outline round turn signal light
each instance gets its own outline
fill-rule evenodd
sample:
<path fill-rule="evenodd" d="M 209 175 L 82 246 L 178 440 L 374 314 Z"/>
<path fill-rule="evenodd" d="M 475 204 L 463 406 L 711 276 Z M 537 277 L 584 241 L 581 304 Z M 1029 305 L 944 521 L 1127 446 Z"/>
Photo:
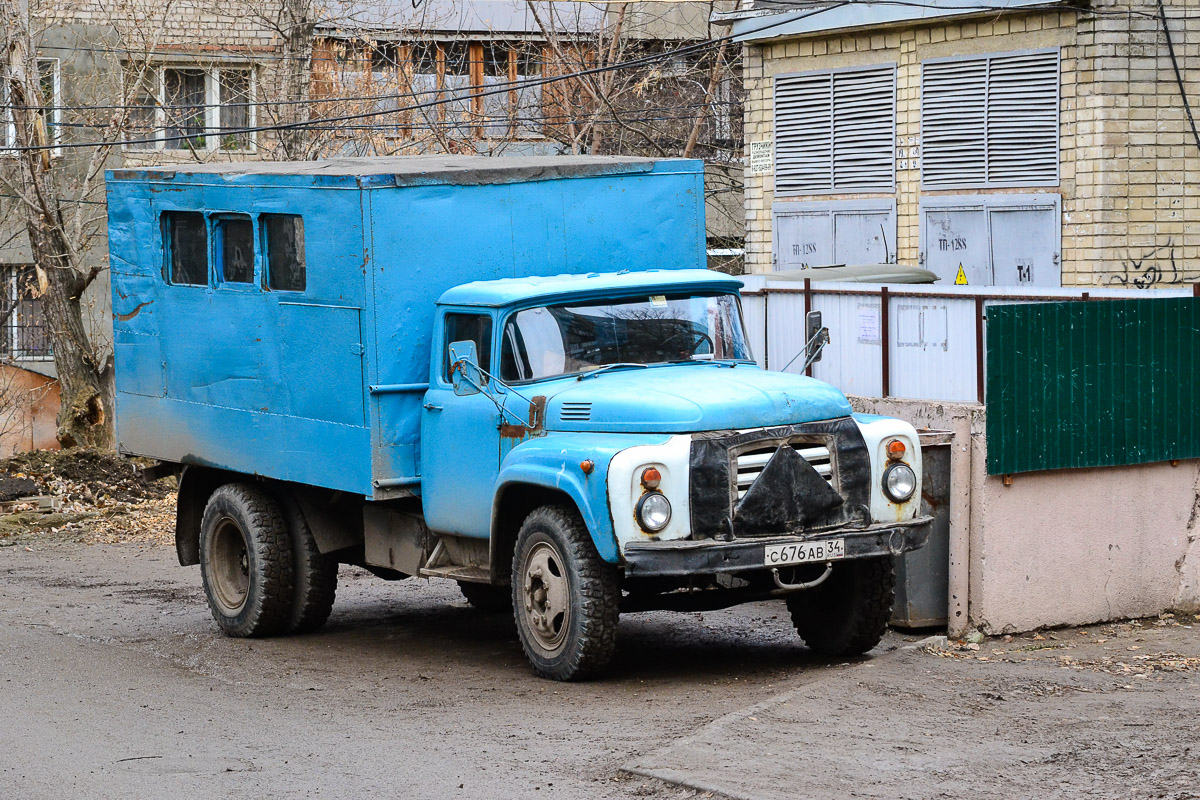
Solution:
<path fill-rule="evenodd" d="M 658 488 L 661 482 L 661 474 L 657 468 L 649 467 L 643 471 L 641 478 L 641 482 L 644 488 L 652 490 Z"/>

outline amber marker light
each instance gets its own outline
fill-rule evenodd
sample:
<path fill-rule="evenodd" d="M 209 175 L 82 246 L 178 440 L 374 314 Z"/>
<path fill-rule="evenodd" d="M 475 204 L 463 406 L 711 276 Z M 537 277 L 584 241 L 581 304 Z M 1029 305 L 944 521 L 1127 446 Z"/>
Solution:
<path fill-rule="evenodd" d="M 902 441 L 895 439 L 887 443 L 887 454 L 889 459 L 895 461 L 901 460 L 906 455 L 906 446 Z"/>
<path fill-rule="evenodd" d="M 594 469 L 594 463 L 591 459 L 580 461 L 579 467 L 584 474 L 591 474 Z"/>
<path fill-rule="evenodd" d="M 653 490 L 658 488 L 661 482 L 661 474 L 657 468 L 651 467 L 644 470 L 641 477 L 641 482 L 644 487 L 649 490 Z"/>

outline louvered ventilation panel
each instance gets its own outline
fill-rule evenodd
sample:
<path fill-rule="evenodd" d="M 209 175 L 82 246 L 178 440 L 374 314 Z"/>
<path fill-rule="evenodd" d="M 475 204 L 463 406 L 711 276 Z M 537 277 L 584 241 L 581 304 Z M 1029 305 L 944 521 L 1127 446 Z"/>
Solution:
<path fill-rule="evenodd" d="M 895 71 L 891 66 L 879 69 L 816 73 L 776 77 L 774 85 L 775 99 L 775 188 L 777 197 L 835 190 L 854 191 L 889 190 L 894 187 L 893 139 L 895 131 Z"/>
<path fill-rule="evenodd" d="M 1008 186 L 1058 185 L 1058 143 L 1059 63 L 1057 51 L 1045 52 L 928 63 L 922 67 L 922 182 L 925 187 Z"/>
<path fill-rule="evenodd" d="M 561 409 L 560 418 L 565 421 L 590 421 L 592 403 L 588 402 L 564 402 Z"/>
<path fill-rule="evenodd" d="M 834 74 L 833 145 L 833 188 L 839 190 L 862 190 L 891 189 L 894 184 L 895 86 L 894 72 L 891 68 L 884 70 L 867 70 Z"/>

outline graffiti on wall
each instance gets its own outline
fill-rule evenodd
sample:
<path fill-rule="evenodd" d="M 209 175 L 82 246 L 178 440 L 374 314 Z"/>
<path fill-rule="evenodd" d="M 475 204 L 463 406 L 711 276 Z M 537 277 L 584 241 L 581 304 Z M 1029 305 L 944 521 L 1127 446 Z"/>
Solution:
<path fill-rule="evenodd" d="M 1144 289 L 1160 286 L 1174 286 L 1200 281 L 1200 273 L 1180 268 L 1177 255 L 1177 247 L 1172 239 L 1168 239 L 1166 244 L 1142 252 L 1140 256 L 1127 259 L 1122 262 L 1122 272 L 1109 276 L 1108 285 Z"/>

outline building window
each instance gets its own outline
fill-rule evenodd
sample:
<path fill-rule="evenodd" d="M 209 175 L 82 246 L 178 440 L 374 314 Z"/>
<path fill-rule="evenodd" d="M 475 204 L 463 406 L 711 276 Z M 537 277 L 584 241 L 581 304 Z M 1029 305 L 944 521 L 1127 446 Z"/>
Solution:
<path fill-rule="evenodd" d="M 774 82 L 775 196 L 799 195 L 826 192 L 893 191 L 895 186 L 894 149 L 896 109 L 896 74 L 894 64 L 869 68 L 814 72 L 776 76 Z"/>
<path fill-rule="evenodd" d="M 268 289 L 287 291 L 304 291 L 306 284 L 306 262 L 303 218 L 299 216 L 282 214 L 263 214 L 260 218 L 260 224 L 265 231 L 267 278 Z"/>
<path fill-rule="evenodd" d="M 19 265 L 0 266 L 0 283 L 3 293 L 0 297 L 0 357 L 11 360 L 44 360 L 52 358 L 52 352 L 42 299 L 36 295 L 36 280 L 34 267 Z"/>
<path fill-rule="evenodd" d="M 921 163 L 923 188 L 947 188 L 1002 186 L 1053 186 L 1059 183 L 1059 54 L 1057 50 L 968 58 L 942 59 L 923 62 L 921 97 Z"/>
<path fill-rule="evenodd" d="M 248 129 L 256 125 L 254 71 L 245 67 L 228 67 L 212 68 L 182 64 L 178 65 L 156 65 L 127 68 L 128 96 L 132 106 L 126 132 L 126 148 L 130 150 L 151 150 L 254 151 L 256 138 Z"/>
<path fill-rule="evenodd" d="M 315 97 L 330 104 L 330 114 L 345 113 L 353 108 L 332 105 L 338 101 L 349 102 L 360 96 L 369 96 L 378 111 L 397 110 L 397 115 L 377 115 L 363 122 L 373 131 L 400 137 L 434 131 L 453 139 L 541 137 L 543 121 L 542 92 L 539 84 L 544 53 L 541 45 L 500 41 L 434 40 L 395 42 L 327 39 L 318 43 L 314 49 Z M 414 110 L 398 111 L 404 106 L 423 106 Z"/>
<path fill-rule="evenodd" d="M 57 144 L 61 141 L 62 115 L 60 63 L 58 59 L 38 59 L 39 83 L 43 106 L 37 111 L 37 116 L 44 126 L 48 144 Z M 0 149 L 18 146 L 18 139 L 14 116 L 9 99 L 11 88 L 7 80 L 0 80 Z M 61 150 L 55 149 L 51 154 L 57 156 L 61 154 Z"/>

